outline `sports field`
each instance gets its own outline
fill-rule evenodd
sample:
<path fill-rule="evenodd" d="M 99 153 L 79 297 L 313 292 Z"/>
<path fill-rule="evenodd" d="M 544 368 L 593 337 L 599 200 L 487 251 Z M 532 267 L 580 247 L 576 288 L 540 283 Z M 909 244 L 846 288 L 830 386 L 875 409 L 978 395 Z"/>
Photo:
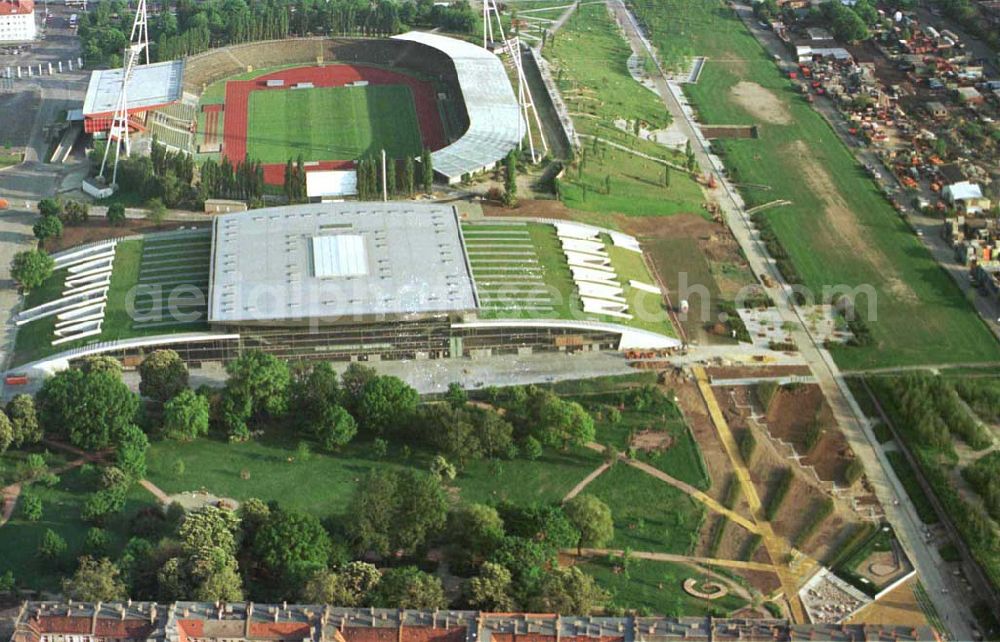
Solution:
<path fill-rule="evenodd" d="M 409 87 L 400 85 L 370 85 L 358 87 L 324 87 L 274 91 L 258 91 L 250 93 L 248 109 L 248 155 L 265 163 L 279 163 L 302 156 L 307 162 L 330 159 L 353 159 L 379 153 L 383 148 L 390 157 L 416 156 L 421 150 L 420 132 L 413 96 Z"/>

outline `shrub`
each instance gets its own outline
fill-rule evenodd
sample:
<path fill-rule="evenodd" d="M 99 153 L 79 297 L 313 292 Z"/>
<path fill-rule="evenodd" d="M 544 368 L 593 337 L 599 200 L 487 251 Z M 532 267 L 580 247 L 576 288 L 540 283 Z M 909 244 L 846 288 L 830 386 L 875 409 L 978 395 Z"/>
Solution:
<path fill-rule="evenodd" d="M 757 445 L 755 437 L 750 429 L 745 429 L 741 437 L 739 443 L 739 448 L 740 454 L 745 463 L 749 466 L 752 462 L 752 458 Z"/>
<path fill-rule="evenodd" d="M 772 492 L 771 493 L 764 511 L 767 521 L 773 521 L 790 489 L 794 476 L 792 469 L 786 466 L 779 474 L 779 477 Z"/>
<path fill-rule="evenodd" d="M 764 412 L 767 412 L 779 388 L 777 382 L 773 381 L 765 381 L 757 384 L 753 387 L 754 394 L 758 403 Z"/>
<path fill-rule="evenodd" d="M 23 492 L 20 499 L 22 512 L 24 516 L 28 521 L 35 522 L 39 521 L 43 515 L 43 507 L 41 498 L 32 493 Z"/>
<path fill-rule="evenodd" d="M 828 497 L 824 497 L 821 501 L 820 506 L 816 509 L 810 512 L 809 519 L 794 539 L 793 544 L 796 548 L 801 548 L 809 539 L 826 519 L 834 511 L 834 503 L 832 499 Z"/>
<path fill-rule="evenodd" d="M 851 460 L 845 469 L 844 474 L 844 479 L 847 485 L 850 486 L 854 484 L 862 475 L 864 471 L 863 466 L 859 460 L 856 458 Z"/>

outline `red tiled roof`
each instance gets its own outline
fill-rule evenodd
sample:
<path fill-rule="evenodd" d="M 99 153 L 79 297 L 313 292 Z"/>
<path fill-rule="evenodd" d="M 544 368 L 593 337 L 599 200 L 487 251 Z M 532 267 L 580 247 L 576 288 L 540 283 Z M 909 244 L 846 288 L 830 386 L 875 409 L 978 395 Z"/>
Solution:
<path fill-rule="evenodd" d="M 250 637 L 254 639 L 261 638 L 305 638 L 310 636 L 310 625 L 305 622 L 258 622 L 250 624 Z"/>
<path fill-rule="evenodd" d="M 405 642 L 465 642 L 467 631 L 466 627 L 433 628 L 431 627 L 404 627 L 402 631 L 402 640 Z"/>
<path fill-rule="evenodd" d="M 40 633 L 81 634 L 89 634 L 91 630 L 92 621 L 90 616 L 83 617 L 69 616 L 44 615 L 37 619 L 37 627 Z"/>
<path fill-rule="evenodd" d="M 203 637 L 203 620 L 178 619 L 177 623 L 178 627 L 178 637 L 180 642 L 187 642 L 188 637 L 197 638 Z"/>
<path fill-rule="evenodd" d="M 531 633 L 521 633 L 515 634 L 507 632 L 503 633 L 494 632 L 490 635 L 494 642 L 555 642 L 557 636 L 553 635 Z"/>
<path fill-rule="evenodd" d="M 34 9 L 34 0 L 16 0 L 12 1 L 4 0 L 0 0 L 0 15 L 31 14 Z"/>
<path fill-rule="evenodd" d="M 115 638 L 146 639 L 153 628 L 148 620 L 144 620 L 132 618 L 126 618 L 125 620 L 109 618 L 98 618 L 96 628 L 96 635 L 102 637 Z"/>
<path fill-rule="evenodd" d="M 345 642 L 397 642 L 398 632 L 396 628 L 380 627 L 375 628 L 363 627 L 345 627 L 341 632 Z"/>

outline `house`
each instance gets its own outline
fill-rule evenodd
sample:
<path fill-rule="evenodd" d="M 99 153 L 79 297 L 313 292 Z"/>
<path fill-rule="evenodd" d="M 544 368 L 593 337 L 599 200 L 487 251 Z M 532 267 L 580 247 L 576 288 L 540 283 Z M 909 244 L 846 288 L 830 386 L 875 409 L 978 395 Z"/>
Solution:
<path fill-rule="evenodd" d="M 926 102 L 926 110 L 934 119 L 943 119 L 948 116 L 948 112 L 945 106 L 941 102 L 935 101 Z"/>
<path fill-rule="evenodd" d="M 943 187 L 942 194 L 945 200 L 953 207 L 964 209 L 968 213 L 972 214 L 981 212 L 990 208 L 992 204 L 990 200 L 984 197 L 980 185 L 967 181 L 956 182 Z"/>
<path fill-rule="evenodd" d="M 974 87 L 961 87 L 957 89 L 957 95 L 960 102 L 967 105 L 980 105 L 984 103 L 984 98 L 980 92 Z"/>
<path fill-rule="evenodd" d="M 0 0 L 0 42 L 22 42 L 34 40 L 36 36 L 36 26 L 33 0 Z"/>

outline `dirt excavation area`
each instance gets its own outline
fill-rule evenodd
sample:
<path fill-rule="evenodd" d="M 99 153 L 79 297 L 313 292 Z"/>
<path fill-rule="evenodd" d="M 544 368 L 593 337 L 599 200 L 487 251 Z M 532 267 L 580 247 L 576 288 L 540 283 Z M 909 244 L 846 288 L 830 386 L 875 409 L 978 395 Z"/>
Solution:
<path fill-rule="evenodd" d="M 716 397 L 738 443 L 752 436 L 753 447 L 749 448 L 751 477 L 764 507 L 776 502 L 777 508 L 772 522 L 777 533 L 814 558 L 822 561 L 829 558 L 843 542 L 860 528 L 866 516 L 861 514 L 877 502 L 861 480 L 852 485 L 850 493 L 833 501 L 833 511 L 817 523 L 815 516 L 822 514 L 831 500 L 834 480 L 843 489 L 842 472 L 853 455 L 833 421 L 828 407 L 817 386 L 799 384 L 788 390 L 775 390 L 767 411 L 762 411 L 751 386 L 730 386 L 714 388 Z M 808 428 L 817 424 L 822 427 L 819 439 L 808 455 L 799 454 L 793 444 L 801 443 Z"/>
<path fill-rule="evenodd" d="M 769 124 L 784 125 L 792 122 L 792 117 L 786 105 L 775 95 L 769 90 L 756 83 L 741 80 L 730 89 L 731 96 L 736 103 L 756 119 Z"/>

